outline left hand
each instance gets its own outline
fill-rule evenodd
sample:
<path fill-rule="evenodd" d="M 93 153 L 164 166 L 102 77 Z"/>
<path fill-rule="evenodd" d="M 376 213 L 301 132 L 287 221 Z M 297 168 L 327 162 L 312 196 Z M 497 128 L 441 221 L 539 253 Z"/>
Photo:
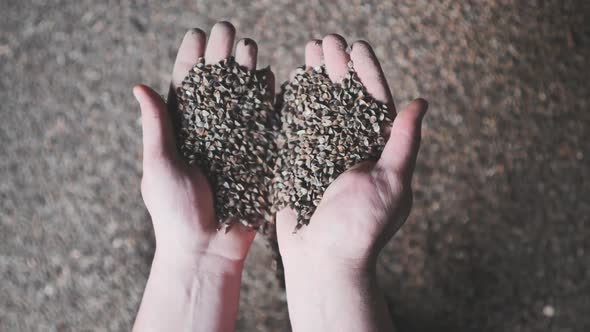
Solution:
<path fill-rule="evenodd" d="M 179 49 L 173 71 L 171 87 L 167 105 L 158 94 L 148 87 L 140 85 L 134 88 L 134 93 L 141 106 L 143 134 L 143 176 L 141 186 L 142 196 L 152 219 L 156 240 L 156 258 L 162 257 L 166 260 L 193 263 L 197 260 L 201 262 L 211 262 L 209 268 L 242 266 L 256 233 L 237 223 L 226 234 L 224 230 L 218 230 L 218 222 L 216 221 L 211 188 L 202 171 L 195 166 L 187 164 L 177 150 L 170 114 L 177 112 L 175 91 L 199 58 L 204 56 L 207 64 L 216 63 L 230 56 L 234 44 L 235 30 L 230 23 L 220 22 L 213 27 L 206 47 L 206 36 L 203 31 L 196 29 L 188 30 Z M 256 69 L 257 47 L 255 42 L 247 38 L 238 42 L 236 49 L 236 61 L 249 69 Z"/>

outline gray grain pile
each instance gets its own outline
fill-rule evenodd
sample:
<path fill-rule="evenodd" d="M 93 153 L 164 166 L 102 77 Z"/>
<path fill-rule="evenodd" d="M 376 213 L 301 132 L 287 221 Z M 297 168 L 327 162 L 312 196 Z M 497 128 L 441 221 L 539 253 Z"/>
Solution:
<path fill-rule="evenodd" d="M 238 65 L 232 57 L 214 65 L 206 65 L 201 58 L 177 90 L 178 102 L 177 124 L 180 150 L 189 163 L 195 163 L 203 170 L 211 183 L 214 194 L 216 215 L 220 224 L 229 226 L 236 221 L 255 229 L 266 229 L 273 213 L 285 207 L 291 207 L 298 215 L 298 228 L 308 223 L 326 188 L 344 171 L 361 162 L 378 159 L 384 146 L 383 129 L 392 122 L 386 105 L 378 102 L 368 95 L 352 68 L 340 85 L 332 83 L 323 66 L 306 70 L 300 68 L 294 78 L 284 85 L 275 112 L 265 71 L 249 71 Z"/>
<path fill-rule="evenodd" d="M 239 66 L 232 57 L 213 65 L 205 65 L 204 60 L 200 59 L 177 90 L 178 102 L 177 129 L 180 150 L 189 163 L 195 163 L 202 169 L 211 183 L 214 195 L 216 215 L 220 224 L 230 226 L 236 221 L 252 228 L 258 228 L 270 220 L 269 188 L 271 188 L 273 154 L 275 147 L 273 132 L 273 98 L 266 75 L 267 71 L 251 71 Z"/>
<path fill-rule="evenodd" d="M 294 78 L 283 86 L 280 118 L 282 125 L 277 141 L 277 153 L 274 172 L 274 210 L 277 211 L 285 207 L 291 207 L 297 214 L 298 222 L 297 229 L 308 224 L 326 189 L 338 176 L 351 167 L 363 161 L 378 159 L 384 147 L 383 129 L 392 122 L 387 106 L 374 100 L 366 91 L 355 72 L 351 69 L 340 85 L 332 83 L 323 66 L 312 69 L 299 69 Z"/>

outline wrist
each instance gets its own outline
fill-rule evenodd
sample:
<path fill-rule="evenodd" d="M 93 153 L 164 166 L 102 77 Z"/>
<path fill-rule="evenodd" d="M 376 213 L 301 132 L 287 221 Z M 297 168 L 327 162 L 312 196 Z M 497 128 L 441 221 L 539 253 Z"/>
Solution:
<path fill-rule="evenodd" d="M 242 268 L 244 264 L 223 258 L 207 255 L 190 256 L 186 255 L 179 255 L 173 256 L 157 247 L 143 299 L 135 326 L 135 330 L 140 331 L 148 330 L 179 331 L 199 330 L 208 331 L 233 331 L 238 310 Z"/>
<path fill-rule="evenodd" d="M 345 255 L 327 254 L 321 250 L 308 250 L 304 249 L 293 252 L 286 252 L 282 249 L 281 254 L 285 270 L 285 273 L 304 274 L 313 275 L 319 273 L 326 273 L 337 274 L 351 278 L 365 278 L 375 273 L 377 257 L 369 252 L 365 255 L 358 255 L 355 257 L 349 257 Z"/>
<path fill-rule="evenodd" d="M 302 283 L 315 284 L 321 285 L 328 284 L 336 286 L 336 282 L 348 286 L 363 286 L 376 280 L 376 264 L 371 261 L 353 261 L 337 259 L 332 257 L 328 258 L 320 257 L 311 258 L 303 256 L 298 259 L 283 259 L 286 282 L 295 285 Z"/>
<path fill-rule="evenodd" d="M 244 264 L 244 260 L 239 260 L 231 259 L 221 256 L 208 253 L 189 253 L 178 251 L 173 251 L 161 248 L 156 248 L 155 254 L 153 259 L 152 268 L 162 271 L 168 271 L 175 273 L 190 275 L 202 274 L 207 275 L 230 277 L 234 276 L 240 279 Z"/>
<path fill-rule="evenodd" d="M 384 298 L 378 287 L 374 264 L 357 266 L 330 261 L 321 262 L 316 260 L 312 263 L 308 262 L 304 264 L 285 264 L 285 271 L 286 293 L 293 331 L 324 330 L 349 330 L 353 331 L 376 330 L 392 330 Z M 383 326 L 376 328 L 372 326 Z"/>

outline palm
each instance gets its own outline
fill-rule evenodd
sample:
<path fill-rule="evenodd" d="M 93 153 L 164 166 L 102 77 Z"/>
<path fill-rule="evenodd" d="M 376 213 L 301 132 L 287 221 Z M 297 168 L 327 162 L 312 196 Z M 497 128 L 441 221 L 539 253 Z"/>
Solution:
<path fill-rule="evenodd" d="M 182 160 L 167 159 L 159 163 L 152 163 L 144 166 L 144 175 L 142 181 L 142 195 L 152 218 L 157 242 L 161 246 L 172 245 L 185 251 L 199 253 L 211 249 L 210 244 L 215 238 L 217 233 L 215 215 L 213 209 L 213 199 L 211 190 L 207 180 L 198 168 L 186 165 Z M 238 251 L 230 254 L 234 258 L 239 258 L 242 254 Z"/>
<path fill-rule="evenodd" d="M 393 183 L 381 178 L 372 163 L 363 168 L 350 171 L 342 175 L 329 187 L 316 211 L 308 228 L 302 235 L 307 247 L 313 248 L 318 252 L 327 252 L 338 255 L 343 259 L 358 260 L 366 259 L 363 255 L 367 249 L 376 244 L 379 248 L 383 244 L 373 240 L 379 238 L 381 234 L 395 232 L 405 217 L 404 215 L 409 209 L 411 203 L 409 191 L 402 191 L 401 186 L 397 186 L 398 179 L 392 179 Z"/>
<path fill-rule="evenodd" d="M 206 36 L 201 30 L 193 29 L 186 34 L 179 49 L 173 71 L 171 87 L 167 105 L 154 91 L 146 87 L 141 86 L 134 90 L 142 107 L 142 118 L 144 134 L 144 154 L 142 188 L 142 194 L 153 221 L 158 247 L 172 247 L 170 252 L 206 253 L 233 260 L 244 260 L 255 234 L 238 223 L 228 232 L 219 231 L 214 211 L 211 187 L 203 174 L 197 167 L 187 164 L 178 154 L 169 114 L 177 111 L 175 90 L 201 56 L 208 63 L 216 63 L 230 56 L 234 43 L 235 29 L 226 21 L 213 26 L 207 46 L 205 48 Z M 241 65 L 252 70 L 256 68 L 257 47 L 253 40 L 244 40 L 239 42 L 236 48 L 236 61 Z"/>

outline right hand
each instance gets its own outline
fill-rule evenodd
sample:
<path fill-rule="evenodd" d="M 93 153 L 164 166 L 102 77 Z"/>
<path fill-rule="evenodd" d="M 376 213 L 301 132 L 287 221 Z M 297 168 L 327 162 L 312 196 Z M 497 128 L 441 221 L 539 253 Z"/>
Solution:
<path fill-rule="evenodd" d="M 369 44 L 363 41 L 353 43 L 350 55 L 345 52 L 346 44 L 343 38 L 337 35 L 328 35 L 321 41 L 310 41 L 306 48 L 306 66 L 313 67 L 321 65 L 324 58 L 328 75 L 337 84 L 348 71 L 347 63 L 352 60 L 359 78 L 370 94 L 379 101 L 387 104 L 392 111 L 393 122 L 387 143 L 378 162 L 366 162 L 356 166 L 340 175 L 327 189 L 309 224 L 294 232 L 296 221 L 295 212 L 287 208 L 278 213 L 276 222 L 279 245 L 286 273 L 292 270 L 303 275 L 320 267 L 323 271 L 332 267 L 341 272 L 345 270 L 364 271 L 374 268 L 377 255 L 408 217 L 412 203 L 411 179 L 419 148 L 421 121 L 427 109 L 427 102 L 422 99 L 415 100 L 396 116 L 392 98 L 381 68 Z"/>

